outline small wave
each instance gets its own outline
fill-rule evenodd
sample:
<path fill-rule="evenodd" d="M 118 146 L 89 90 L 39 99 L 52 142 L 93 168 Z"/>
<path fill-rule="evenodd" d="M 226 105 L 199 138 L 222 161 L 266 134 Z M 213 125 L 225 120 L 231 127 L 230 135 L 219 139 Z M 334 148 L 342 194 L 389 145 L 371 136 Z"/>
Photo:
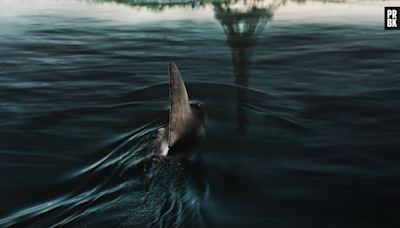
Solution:
<path fill-rule="evenodd" d="M 161 225 L 176 227 L 182 224 L 194 224 L 190 227 L 202 227 L 199 199 L 205 196 L 207 189 L 207 183 L 202 172 L 201 164 L 191 162 L 185 158 L 171 158 L 157 155 L 159 139 L 157 130 L 165 124 L 166 113 L 159 118 L 114 143 L 114 149 L 101 159 L 86 167 L 71 174 L 68 179 L 75 183 L 79 183 L 73 191 L 66 195 L 55 200 L 22 211 L 0 220 L 0 225 L 24 227 L 75 227 L 82 224 L 95 224 L 96 227 L 125 226 L 139 225 L 141 227 L 156 227 Z"/>

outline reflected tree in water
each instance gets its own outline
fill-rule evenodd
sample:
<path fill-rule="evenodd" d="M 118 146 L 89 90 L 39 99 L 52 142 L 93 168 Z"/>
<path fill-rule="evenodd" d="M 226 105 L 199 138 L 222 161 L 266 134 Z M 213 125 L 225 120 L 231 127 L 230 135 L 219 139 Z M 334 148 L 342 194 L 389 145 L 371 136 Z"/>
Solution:
<path fill-rule="evenodd" d="M 88 0 L 86 1 L 93 2 L 103 3 L 106 2 L 110 2 L 127 5 L 131 6 L 131 7 L 139 10 L 143 9 L 147 9 L 153 12 L 161 12 L 165 10 L 166 9 L 176 7 L 186 8 L 193 4 L 191 0 Z"/>
<path fill-rule="evenodd" d="M 248 118 L 244 109 L 243 106 L 247 101 L 248 96 L 246 87 L 248 87 L 252 61 L 259 36 L 273 15 L 273 11 L 279 6 L 280 2 L 272 1 L 274 2 L 259 1 L 255 0 L 251 1 L 242 0 L 242 1 L 234 0 L 236 1 L 213 2 L 215 17 L 221 24 L 227 37 L 227 43 L 231 50 L 232 61 L 234 69 L 235 83 L 237 86 L 237 97 L 238 101 L 237 112 L 237 126 L 240 134 L 244 134 L 248 124 Z"/>
<path fill-rule="evenodd" d="M 286 1 L 278 0 L 232 0 L 228 1 L 224 0 L 220 1 L 211 1 L 215 13 L 215 17 L 221 24 L 227 37 L 227 43 L 231 50 L 232 61 L 234 69 L 235 83 L 237 86 L 237 97 L 238 101 L 237 112 L 237 127 L 240 134 L 245 134 L 248 123 L 248 118 L 243 107 L 247 102 L 248 92 L 247 88 L 249 84 L 250 71 L 253 58 L 258 39 L 265 27 L 268 21 L 272 18 L 274 10 Z M 129 5 L 134 8 L 140 9 L 145 8 L 155 12 L 161 12 L 167 8 L 178 7 L 189 7 L 194 8 L 196 3 L 199 7 L 201 1 L 204 5 L 204 0 L 88 0 L 95 2 L 114 2 Z"/>

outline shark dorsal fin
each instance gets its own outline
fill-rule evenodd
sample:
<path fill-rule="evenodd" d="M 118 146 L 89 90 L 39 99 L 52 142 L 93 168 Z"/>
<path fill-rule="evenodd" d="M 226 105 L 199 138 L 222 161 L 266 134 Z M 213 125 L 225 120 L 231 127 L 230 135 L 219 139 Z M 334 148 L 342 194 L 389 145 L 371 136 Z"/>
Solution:
<path fill-rule="evenodd" d="M 170 111 L 169 132 L 168 147 L 170 148 L 186 133 L 191 122 L 193 117 L 186 88 L 184 84 L 178 69 L 172 61 L 167 62 L 169 66 L 170 94 Z"/>

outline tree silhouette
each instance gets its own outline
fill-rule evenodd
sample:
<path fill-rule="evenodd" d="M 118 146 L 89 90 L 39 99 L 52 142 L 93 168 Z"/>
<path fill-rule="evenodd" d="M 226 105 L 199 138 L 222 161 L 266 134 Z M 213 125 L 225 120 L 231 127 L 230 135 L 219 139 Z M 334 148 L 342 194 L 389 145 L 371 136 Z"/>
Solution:
<path fill-rule="evenodd" d="M 248 119 L 243 106 L 247 102 L 248 92 L 247 88 L 249 84 L 249 79 L 251 71 L 251 65 L 258 39 L 258 38 L 264 29 L 267 23 L 273 17 L 273 12 L 279 5 L 275 1 L 268 5 L 264 5 L 264 1 L 259 1 L 255 0 L 251 1 L 237 1 L 213 2 L 212 4 L 214 7 L 215 17 L 221 24 L 227 37 L 227 43 L 231 50 L 232 61 L 234 69 L 235 83 L 237 86 L 237 97 L 238 101 L 237 112 L 237 127 L 240 134 L 245 134 L 248 123 Z M 241 5 L 240 7 L 236 7 L 235 5 Z"/>

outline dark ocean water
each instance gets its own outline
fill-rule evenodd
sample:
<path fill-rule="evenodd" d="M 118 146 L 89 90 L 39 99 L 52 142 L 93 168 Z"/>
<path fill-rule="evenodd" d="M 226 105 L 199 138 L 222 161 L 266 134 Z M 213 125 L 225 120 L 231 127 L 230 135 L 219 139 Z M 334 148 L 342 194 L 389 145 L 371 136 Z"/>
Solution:
<path fill-rule="evenodd" d="M 356 1 L 347 2 L 295 1 L 180 2 L 90 1 L 0 1 L 0 184 L 0 227 L 326 227 L 339 228 L 374 227 L 398 227 L 400 223 L 400 32 L 384 30 L 383 6 L 400 6 L 400 2 Z M 186 159 L 157 156 L 158 129 L 166 124 L 165 120 L 168 116 L 168 60 L 172 60 L 179 68 L 188 90 L 190 99 L 204 102 L 208 113 L 204 140 L 197 149 L 201 159 L 191 161 Z"/>

